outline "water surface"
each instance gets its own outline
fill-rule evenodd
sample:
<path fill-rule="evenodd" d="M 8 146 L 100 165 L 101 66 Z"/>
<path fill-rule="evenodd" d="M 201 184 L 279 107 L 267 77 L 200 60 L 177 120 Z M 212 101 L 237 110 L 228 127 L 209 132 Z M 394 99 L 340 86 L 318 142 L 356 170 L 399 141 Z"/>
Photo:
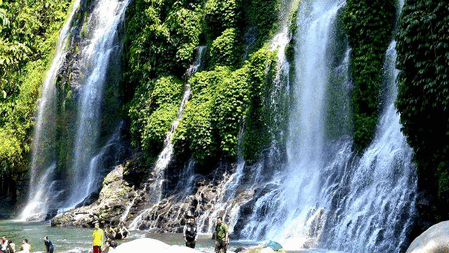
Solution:
<path fill-rule="evenodd" d="M 5 236 L 16 244 L 16 250 L 20 249 L 20 244 L 23 239 L 28 239 L 34 253 L 45 252 L 45 246 L 43 242 L 43 236 L 48 235 L 55 247 L 55 252 L 62 253 L 90 253 L 92 244 L 92 229 L 86 228 L 51 227 L 48 222 L 40 222 L 32 223 L 18 222 L 7 220 L 0 220 L 0 234 Z M 129 238 L 119 241 L 119 244 L 132 240 L 140 238 L 151 238 L 159 240 L 171 245 L 185 245 L 181 234 L 157 234 L 141 231 L 131 231 Z M 196 249 L 205 253 L 214 253 L 214 242 L 210 239 L 212 235 L 200 234 L 198 240 Z M 227 251 L 232 252 L 239 247 L 243 247 L 247 248 L 256 245 L 258 242 L 246 241 L 231 241 Z M 330 252 L 328 251 L 288 251 L 289 253 L 308 252 Z"/>

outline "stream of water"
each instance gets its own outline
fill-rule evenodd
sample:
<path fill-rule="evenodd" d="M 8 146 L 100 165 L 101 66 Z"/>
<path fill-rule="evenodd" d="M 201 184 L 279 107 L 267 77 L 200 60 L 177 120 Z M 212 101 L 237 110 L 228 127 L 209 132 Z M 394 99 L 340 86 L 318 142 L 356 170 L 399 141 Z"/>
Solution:
<path fill-rule="evenodd" d="M 48 213 L 73 208 L 100 188 L 102 177 L 108 169 L 105 160 L 121 157 L 122 144 L 119 125 L 104 146 L 100 147 L 100 138 L 102 109 L 104 105 L 103 96 L 108 85 L 114 85 L 112 81 L 107 82 L 107 76 L 111 61 L 119 62 L 115 59 L 110 59 L 119 55 L 121 49 L 119 35 L 120 25 L 123 21 L 125 12 L 130 0 L 103 0 L 95 2 L 93 10 L 85 25 L 85 37 L 77 56 L 81 78 L 74 92 L 77 99 L 76 122 L 73 122 L 75 135 L 74 142 L 67 146 L 74 149 L 67 152 L 74 155 L 68 163 L 67 178 L 57 179 L 56 171 L 60 170 L 61 159 L 66 159 L 57 155 L 57 142 L 69 141 L 56 139 L 56 124 L 58 115 L 56 111 L 57 100 L 55 82 L 67 54 L 66 49 L 68 34 L 73 30 L 70 26 L 74 15 L 79 11 L 79 0 L 75 3 L 72 14 L 62 31 L 53 65 L 48 72 L 39 106 L 37 124 L 33 141 L 32 164 L 30 180 L 30 195 L 26 206 L 18 219 L 40 221 L 46 219 Z M 114 158 L 107 157 L 113 153 Z"/>
<path fill-rule="evenodd" d="M 16 245 L 16 250 L 20 248 L 21 240 L 28 239 L 32 247 L 33 253 L 41 253 L 46 252 L 43 239 L 46 234 L 55 246 L 55 252 L 62 253 L 92 253 L 92 229 L 84 228 L 71 228 L 51 227 L 49 223 L 41 222 L 33 222 L 35 223 L 1 220 L 0 225 L 1 236 L 5 235 L 8 239 L 13 241 Z M 184 245 L 182 234 L 157 234 L 140 231 L 131 231 L 130 236 L 124 240 L 118 241 L 119 245 L 129 241 L 141 238 L 151 238 L 159 240 L 170 245 Z M 208 253 L 214 253 L 214 244 L 210 234 L 200 234 L 195 249 L 201 252 Z M 239 247 L 250 247 L 254 246 L 255 242 L 245 241 L 231 241 L 227 252 L 232 252 Z M 311 252 L 323 252 L 321 251 L 290 251 L 287 253 Z"/>

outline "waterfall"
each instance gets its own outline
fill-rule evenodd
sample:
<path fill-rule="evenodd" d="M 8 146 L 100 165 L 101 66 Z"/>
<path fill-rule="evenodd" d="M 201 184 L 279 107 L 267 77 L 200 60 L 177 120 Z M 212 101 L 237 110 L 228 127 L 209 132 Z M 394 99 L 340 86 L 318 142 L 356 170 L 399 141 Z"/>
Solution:
<path fill-rule="evenodd" d="M 43 83 L 42 96 L 39 100 L 38 105 L 36 121 L 34 132 L 32 147 L 30 178 L 30 183 L 27 204 L 19 216 L 18 220 L 35 219 L 40 220 L 44 219 L 47 214 L 48 207 L 47 203 L 48 197 L 51 193 L 52 175 L 55 169 L 56 153 L 53 146 L 56 140 L 56 134 L 54 130 L 56 127 L 56 93 L 55 84 L 57 75 L 63 63 L 66 53 L 64 47 L 67 42 L 71 23 L 75 13 L 79 10 L 80 1 L 78 0 L 74 3 L 72 11 L 66 23 L 60 33 L 54 58 Z"/>
<path fill-rule="evenodd" d="M 214 203 L 213 207 L 209 208 L 202 213 L 202 215 L 196 218 L 196 221 L 198 228 L 201 228 L 200 232 L 205 233 L 212 234 L 216 225 L 216 221 L 218 217 L 236 217 L 240 209 L 241 205 L 245 203 L 245 200 L 241 201 L 236 201 L 234 200 L 237 195 L 239 184 L 241 183 L 241 179 L 245 166 L 245 162 L 241 158 L 237 165 L 236 173 L 230 174 L 228 173 L 224 175 L 224 182 L 219 185 L 216 190 L 216 197 L 210 202 Z M 233 228 L 238 220 L 236 219 L 231 219 L 229 226 L 229 233 L 233 233 Z"/>
<path fill-rule="evenodd" d="M 255 189 L 262 183 L 265 176 L 263 172 L 263 166 L 260 162 L 253 165 L 247 165 L 241 154 L 241 143 L 244 133 L 240 132 L 238 137 L 239 143 L 238 159 L 234 173 L 226 172 L 214 192 L 215 197 L 207 202 L 214 203 L 203 210 L 200 203 L 194 213 L 202 213 L 196 219 L 197 225 L 201 233 L 213 234 L 217 218 L 222 217 L 228 225 L 230 234 L 239 229 L 234 229 L 240 221 L 239 213 L 244 209 L 246 205 L 251 205 L 250 201 L 255 193 Z M 269 103 L 270 108 L 273 112 L 279 110 L 279 104 L 284 102 L 285 96 L 289 91 L 289 77 L 290 65 L 286 58 L 285 51 L 286 47 L 291 40 L 288 29 L 288 15 L 295 1 L 281 0 L 280 19 L 280 28 L 275 36 L 271 41 L 269 45 L 269 50 L 273 51 L 277 50 L 277 69 L 272 91 L 270 96 Z M 269 153 L 273 156 L 277 155 L 276 144 L 274 141 Z M 274 121 L 279 122 L 282 116 L 274 115 Z M 276 133 L 272 132 L 273 140 Z M 242 130 L 246 127 L 241 127 Z"/>
<path fill-rule="evenodd" d="M 320 170 L 326 164 L 324 151 L 325 141 L 325 132 L 326 94 L 330 73 L 329 65 L 327 64 L 328 52 L 332 38 L 331 29 L 334 23 L 338 10 L 344 6 L 344 2 L 318 1 L 302 1 L 299 6 L 298 21 L 298 31 L 296 36 L 295 77 L 295 83 L 291 85 L 294 93 L 293 107 L 290 118 L 289 133 L 287 148 L 288 159 L 285 171 L 275 176 L 272 181 L 266 184 L 272 189 L 256 201 L 253 213 L 242 232 L 242 236 L 249 238 L 275 238 L 279 240 L 283 238 L 289 238 L 297 245 L 295 249 L 304 247 L 310 238 L 306 235 L 310 232 L 304 224 L 311 223 L 310 217 L 316 217 L 321 211 L 315 213 L 318 209 L 317 205 L 320 182 Z"/>
<path fill-rule="evenodd" d="M 295 81 L 292 85 L 296 99 L 291 113 L 287 148 L 288 158 L 285 169 L 260 188 L 268 190 L 255 200 L 252 213 L 241 232 L 241 236 L 250 239 L 273 239 L 279 242 L 288 250 L 298 250 L 315 247 L 346 252 L 403 252 L 408 245 L 408 236 L 415 219 L 416 174 L 412 160 L 413 153 L 400 129 L 399 116 L 394 106 L 397 93 L 395 80 L 398 72 L 395 68 L 396 53 L 394 40 L 386 52 L 384 80 L 385 91 L 383 104 L 373 143 L 369 146 L 361 157 L 352 151 L 352 139 L 344 134 L 337 138 L 330 138 L 327 134 L 328 124 L 336 122 L 330 120 L 328 111 L 336 106 L 342 111 L 347 112 L 348 98 L 342 100 L 342 104 L 331 104 L 326 98 L 342 94 L 331 94 L 335 89 L 331 87 L 341 83 L 339 92 L 348 96 L 350 87 L 348 73 L 349 49 L 345 54 L 344 60 L 335 68 L 330 64 L 332 53 L 331 44 L 336 43 L 331 31 L 339 10 L 345 5 L 344 1 L 302 1 L 299 11 L 297 40 L 295 62 L 296 72 Z M 346 112 L 342 119 L 348 118 Z"/>
<path fill-rule="evenodd" d="M 148 181 L 155 181 L 151 184 L 147 183 L 145 184 L 141 194 L 146 192 L 151 194 L 149 202 L 151 206 L 138 215 L 129 225 L 130 229 L 137 229 L 143 216 L 150 212 L 154 206 L 158 204 L 162 199 L 163 189 L 163 183 L 165 179 L 165 170 L 169 164 L 172 158 L 173 152 L 172 138 L 175 131 L 183 114 L 184 109 L 191 96 L 191 91 L 190 84 L 187 82 L 184 88 L 184 92 L 178 112 L 177 117 L 171 124 L 170 129 L 166 135 L 163 148 L 156 161 L 153 172 L 154 179 L 150 178 Z M 206 46 L 198 46 L 194 63 L 187 69 L 186 74 L 188 78 L 195 74 L 199 67 L 201 66 L 203 55 L 206 49 Z M 133 204 L 134 200 L 130 203 L 131 207 L 127 208 L 128 213 Z"/>
<path fill-rule="evenodd" d="M 168 132 L 164 141 L 164 147 L 162 151 L 159 155 L 154 167 L 155 183 L 151 190 L 152 194 L 155 198 L 152 202 L 157 203 L 161 201 L 162 197 L 162 188 L 165 175 L 165 170 L 171 160 L 173 154 L 173 150 L 172 137 L 182 117 L 185 106 L 191 96 L 191 90 L 190 85 L 191 84 L 187 83 L 184 88 L 184 94 L 181 101 L 176 120 L 172 124 L 169 132 Z M 194 63 L 187 71 L 187 75 L 190 76 L 194 74 L 197 70 L 201 64 L 202 56 L 206 48 L 205 46 L 200 46 L 197 50 L 197 55 Z"/>
<path fill-rule="evenodd" d="M 56 179 L 57 175 L 61 176 L 59 164 L 63 163 L 57 155 L 57 142 L 66 141 L 56 139 L 56 129 L 59 115 L 57 109 L 57 103 L 55 82 L 62 71 L 63 63 L 66 59 L 68 54 L 63 47 L 68 45 L 69 32 L 77 33 L 76 27 L 71 27 L 75 14 L 80 12 L 80 1 L 76 2 L 69 20 L 61 32 L 54 60 L 45 81 L 37 113 L 37 122 L 34 135 L 32 150 L 32 165 L 30 177 L 30 197 L 19 218 L 23 220 L 41 220 L 49 218 L 49 212 L 55 215 L 57 210 L 64 210 L 72 208 L 83 201 L 100 188 L 103 174 L 107 173 L 108 167 L 123 155 L 123 149 L 120 134 L 122 127 L 120 122 L 106 142 L 104 136 L 100 136 L 100 122 L 102 118 L 103 95 L 106 87 L 107 79 L 111 64 L 117 64 L 117 58 L 113 58 L 120 53 L 121 48 L 118 32 L 119 26 L 123 21 L 125 12 L 130 0 L 99 0 L 91 4 L 94 8 L 83 28 L 87 33 L 81 44 L 77 46 L 76 50 L 81 49 L 76 55 L 77 72 L 74 76 L 79 76 L 77 83 L 71 83 L 77 104 L 74 142 L 66 146 L 74 149 L 65 151 L 73 156 L 68 163 L 70 167 L 63 174 L 69 176 Z M 107 156 L 114 156 L 111 162 Z"/>
<path fill-rule="evenodd" d="M 82 71 L 86 76 L 85 82 L 80 91 L 80 98 L 78 108 L 78 113 L 77 126 L 74 149 L 74 156 L 70 171 L 71 171 L 71 189 L 66 207 L 73 207 L 82 201 L 91 193 L 95 190 L 95 183 L 99 183 L 96 177 L 97 166 L 89 166 L 97 151 L 97 147 L 100 130 L 100 119 L 106 75 L 110 62 L 110 58 L 114 51 L 120 49 L 118 38 L 118 26 L 123 21 L 125 12 L 129 1 L 109 0 L 99 1 L 88 21 L 90 32 L 93 36 L 81 53 L 81 63 L 84 68 Z"/>
<path fill-rule="evenodd" d="M 395 69 L 396 57 L 396 41 L 392 40 L 386 53 L 384 80 L 385 93 L 380 121 L 377 127 L 374 140 L 354 167 L 343 167 L 336 165 L 331 165 L 329 169 L 340 171 L 348 176 L 342 176 L 339 184 L 333 186 L 333 191 L 329 191 L 322 197 L 330 207 L 332 201 L 338 201 L 334 207 L 334 212 L 329 222 L 329 235 L 332 239 L 327 241 L 328 247 L 336 248 L 348 252 L 404 252 L 410 243 L 408 237 L 416 216 L 415 205 L 417 189 L 417 177 L 412 159 L 413 153 L 400 129 L 401 127 L 398 113 L 394 105 L 397 95 L 396 78 L 399 70 Z M 345 194 L 341 199 L 335 200 L 330 194 Z M 404 2 L 399 2 L 398 14 L 399 13 Z"/>

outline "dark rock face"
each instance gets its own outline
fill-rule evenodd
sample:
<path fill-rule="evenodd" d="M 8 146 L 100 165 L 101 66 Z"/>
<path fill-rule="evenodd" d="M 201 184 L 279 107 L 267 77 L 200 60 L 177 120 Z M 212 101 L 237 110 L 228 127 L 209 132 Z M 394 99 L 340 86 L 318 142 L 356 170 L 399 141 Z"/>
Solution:
<path fill-rule="evenodd" d="M 155 182 L 153 173 L 148 174 L 138 162 L 127 162 L 126 164 L 118 166 L 105 177 L 98 200 L 89 206 L 80 207 L 55 217 L 51 221 L 52 226 L 92 227 L 97 220 L 106 225 L 116 225 L 120 222 L 125 222 L 128 226 L 136 219 L 134 228 L 141 230 L 148 230 L 158 233 L 181 233 L 187 218 L 198 218 L 217 206 L 222 196 L 226 186 L 224 184 L 232 173 L 229 171 L 225 173 L 227 169 L 232 168 L 232 164 L 222 165 L 221 174 L 215 172 L 208 176 L 197 176 L 188 191 L 182 191 L 164 198 L 159 203 L 153 203 L 154 197 L 151 188 Z M 243 206 L 241 211 L 246 217 L 252 213 L 252 204 L 248 201 L 254 197 L 254 191 L 244 190 L 233 198 L 229 204 L 230 208 L 239 203 L 250 203 Z M 244 217 L 240 221 L 244 222 Z"/>
<path fill-rule="evenodd" d="M 153 190 L 157 180 L 153 171 L 149 172 L 139 161 L 133 161 L 117 167 L 105 178 L 98 200 L 89 206 L 81 207 L 55 217 L 51 222 L 52 226 L 63 226 L 92 227 L 94 221 L 99 220 L 101 223 L 115 225 L 123 221 L 131 229 L 147 230 L 157 233 L 181 233 L 188 218 L 195 218 L 198 226 L 198 231 L 202 233 L 210 232 L 219 216 L 223 217 L 225 222 L 230 224 L 231 218 L 238 217 L 237 224 L 233 224 L 234 230 L 230 237 L 235 239 L 239 237 L 240 233 L 247 221 L 253 213 L 254 204 L 258 197 L 262 196 L 270 190 L 270 186 L 264 185 L 260 188 L 251 189 L 250 185 L 254 185 L 256 181 L 246 174 L 255 174 L 251 165 L 245 166 L 243 174 L 237 183 L 232 179 L 235 175 L 237 165 L 229 161 L 218 163 L 217 168 L 207 175 L 200 174 L 193 168 L 189 168 L 191 174 L 185 173 L 180 168 L 177 175 L 166 171 L 165 186 L 160 201 L 154 202 L 157 198 Z M 266 177 L 259 174 L 259 177 Z"/>
<path fill-rule="evenodd" d="M 1 174 L 0 177 L 0 219 L 5 219 L 10 217 L 10 213 L 12 212 L 11 207 L 15 205 L 17 198 L 16 192 L 17 186 L 16 181 L 11 177 L 10 176 Z"/>

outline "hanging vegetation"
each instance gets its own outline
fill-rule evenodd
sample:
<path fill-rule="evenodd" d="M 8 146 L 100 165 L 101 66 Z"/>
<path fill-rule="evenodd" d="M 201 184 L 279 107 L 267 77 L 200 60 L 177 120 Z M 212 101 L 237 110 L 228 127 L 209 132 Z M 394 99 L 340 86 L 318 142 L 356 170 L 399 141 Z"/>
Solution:
<path fill-rule="evenodd" d="M 401 71 L 398 79 L 400 84 L 398 97 L 396 105 L 401 115 L 402 130 L 407 137 L 409 143 L 415 152 L 415 160 L 418 166 L 419 186 L 421 190 L 427 190 L 433 200 L 431 204 L 420 211 L 426 219 L 434 222 L 449 219 L 449 214 L 440 206 L 447 206 L 449 202 L 449 75 L 449 6 L 446 1 L 407 1 L 403 9 L 399 23 L 396 48 L 398 53 L 397 66 Z"/>

